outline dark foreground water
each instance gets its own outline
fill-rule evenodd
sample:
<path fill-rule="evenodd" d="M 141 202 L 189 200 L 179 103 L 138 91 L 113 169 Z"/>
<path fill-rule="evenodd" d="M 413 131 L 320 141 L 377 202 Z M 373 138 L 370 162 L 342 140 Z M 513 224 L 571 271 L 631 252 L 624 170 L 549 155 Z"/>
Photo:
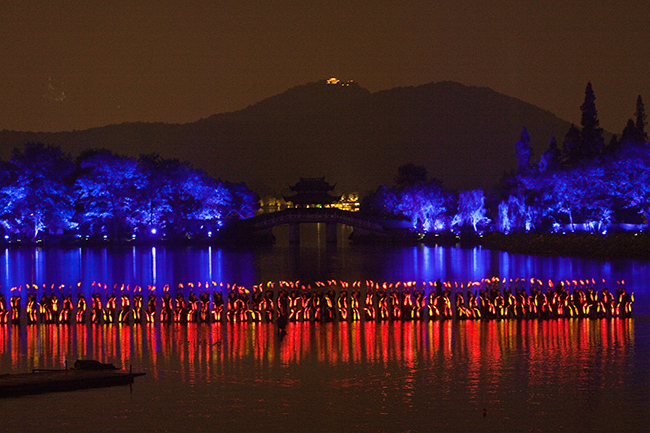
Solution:
<path fill-rule="evenodd" d="M 388 431 L 487 431 L 641 432 L 650 430 L 650 311 L 646 286 L 650 265 L 644 262 L 530 257 L 473 249 L 415 247 L 382 249 L 372 247 L 326 246 L 316 238 L 299 249 L 282 244 L 260 251 L 228 251 L 214 248 L 101 250 L 6 250 L 1 256 L 0 289 L 7 297 L 11 287 L 25 284 L 79 286 L 89 294 L 93 280 L 106 284 L 161 285 L 203 281 L 230 282 L 249 286 L 267 280 L 327 279 L 392 281 L 407 280 L 469 281 L 494 276 L 505 278 L 573 279 L 590 278 L 612 284 L 623 279 L 636 298 L 632 319 L 600 320 L 568 319 L 540 321 L 430 322 L 290 324 L 285 338 L 280 341 L 272 324 L 34 325 L 0 327 L 0 373 L 60 367 L 68 360 L 92 358 L 147 372 L 133 386 L 0 399 L 0 431 L 102 432 L 265 431 Z"/>
<path fill-rule="evenodd" d="M 40 325 L 24 329 L 3 329 L 0 349 L 3 367 L 24 370 L 31 366 L 58 367 L 67 359 L 86 357 L 116 362 L 148 373 L 132 386 L 40 395 L 0 400 L 3 431 L 101 432 L 256 431 L 492 431 L 632 431 L 648 431 L 649 325 L 646 319 L 606 320 L 564 320 L 543 321 L 388 323 L 290 324 L 286 337 L 280 342 L 272 325 L 248 324 L 229 325 L 73 326 Z"/>

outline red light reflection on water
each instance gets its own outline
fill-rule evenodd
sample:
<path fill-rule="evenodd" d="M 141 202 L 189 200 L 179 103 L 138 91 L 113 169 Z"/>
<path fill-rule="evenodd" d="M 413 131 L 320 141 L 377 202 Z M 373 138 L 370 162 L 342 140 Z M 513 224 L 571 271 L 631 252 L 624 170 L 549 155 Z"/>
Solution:
<path fill-rule="evenodd" d="M 443 392 L 457 386 L 464 387 L 471 401 L 476 400 L 487 384 L 493 391 L 505 386 L 504 375 L 535 388 L 552 380 L 561 385 L 583 377 L 582 386 L 605 387 L 605 372 L 624 370 L 628 353 L 634 347 L 634 319 L 599 320 L 559 319 L 555 320 L 503 321 L 356 322 L 316 324 L 303 322 L 289 324 L 286 336 L 281 340 L 274 325 L 256 323 L 210 324 L 78 325 L 67 326 L 51 324 L 0 327 L 0 359 L 11 360 L 10 365 L 0 365 L 0 372 L 27 371 L 32 368 L 62 368 L 65 362 L 81 358 L 90 358 L 147 371 L 153 379 L 163 377 L 166 372 L 178 374 L 182 382 L 208 381 L 235 374 L 240 369 L 258 368 L 261 372 L 273 366 L 282 368 L 305 361 L 334 366 L 346 364 L 399 365 L 411 372 L 404 383 L 426 377 Z"/>

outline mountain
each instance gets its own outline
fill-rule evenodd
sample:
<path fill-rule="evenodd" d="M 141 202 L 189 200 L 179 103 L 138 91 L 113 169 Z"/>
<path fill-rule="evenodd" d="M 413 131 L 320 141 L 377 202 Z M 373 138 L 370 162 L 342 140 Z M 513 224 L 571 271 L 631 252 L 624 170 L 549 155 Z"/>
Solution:
<path fill-rule="evenodd" d="M 516 167 L 514 146 L 524 125 L 528 128 L 535 156 L 541 155 L 552 134 L 561 142 L 570 124 L 545 110 L 487 88 L 471 87 L 454 82 L 441 82 L 412 87 L 404 87 L 372 93 L 353 82 L 330 84 L 324 80 L 293 88 L 236 112 L 218 114 L 188 124 L 142 123 L 127 123 L 71 132 L 45 133 L 0 131 L 0 157 L 8 159 L 12 149 L 28 142 L 54 144 L 75 155 L 88 148 L 106 148 L 125 155 L 157 153 L 163 157 L 185 160 L 216 177 L 235 182 L 242 181 L 262 195 L 279 193 L 303 177 L 325 177 L 328 182 L 337 184 L 336 192 L 367 192 L 381 184 L 392 184 L 399 166 L 410 162 L 427 167 L 430 176 L 443 180 L 446 186 L 457 189 L 488 188 L 494 185 L 505 171 Z"/>

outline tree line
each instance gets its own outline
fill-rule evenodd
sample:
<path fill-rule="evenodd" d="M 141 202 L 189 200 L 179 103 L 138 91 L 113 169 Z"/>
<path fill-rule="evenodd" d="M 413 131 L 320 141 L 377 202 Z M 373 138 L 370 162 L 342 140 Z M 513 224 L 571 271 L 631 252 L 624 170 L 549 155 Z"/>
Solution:
<path fill-rule="evenodd" d="M 537 160 L 530 146 L 530 135 L 525 127 L 515 145 L 517 169 L 503 176 L 502 180 L 491 190 L 453 191 L 446 190 L 438 179 L 429 179 L 425 168 L 411 164 L 400 167 L 394 186 L 381 186 L 362 203 L 362 210 L 371 214 L 396 217 L 403 216 L 411 221 L 412 229 L 422 233 L 467 230 L 474 232 L 497 231 L 505 233 L 516 232 L 550 232 L 582 230 L 604 233 L 612 227 L 623 228 L 628 224 L 635 227 L 650 223 L 650 146 L 646 130 L 647 118 L 642 98 L 638 95 L 634 117 L 629 119 L 620 136 L 614 135 L 606 145 L 603 130 L 600 126 L 592 84 L 588 83 L 585 92 L 580 127 L 571 125 L 560 147 L 554 137 L 550 138 L 548 147 Z"/>
<path fill-rule="evenodd" d="M 10 161 L 0 161 L 0 227 L 6 240 L 40 241 L 51 237 L 69 236 L 79 238 L 99 237 L 108 239 L 177 238 L 189 236 L 210 236 L 218 231 L 229 218 L 239 219 L 252 216 L 258 205 L 257 196 L 242 183 L 232 183 L 213 178 L 187 163 L 174 159 L 164 159 L 154 154 L 134 158 L 119 155 L 107 150 L 87 150 L 75 159 L 59 147 L 40 143 L 26 143 L 23 148 L 13 150 Z"/>

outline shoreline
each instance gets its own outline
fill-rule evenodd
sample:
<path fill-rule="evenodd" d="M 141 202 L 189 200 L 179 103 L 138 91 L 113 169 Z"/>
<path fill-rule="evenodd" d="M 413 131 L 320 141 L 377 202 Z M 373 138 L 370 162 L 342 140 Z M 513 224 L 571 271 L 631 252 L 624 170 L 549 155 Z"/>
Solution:
<path fill-rule="evenodd" d="M 482 247 L 506 251 L 511 253 L 535 255 L 581 257 L 614 260 L 619 259 L 630 260 L 628 259 L 645 260 L 650 259 L 650 234 L 645 233 L 618 233 L 603 235 L 584 233 L 546 234 L 512 234 L 506 235 L 494 233 L 481 237 L 479 242 Z"/>
<path fill-rule="evenodd" d="M 603 235 L 578 232 L 562 234 L 554 233 L 515 233 L 511 234 L 489 233 L 482 235 L 467 234 L 455 235 L 451 233 L 431 234 L 420 236 L 412 232 L 399 230 L 383 236 L 351 234 L 350 241 L 352 245 L 371 245 L 391 247 L 402 245 L 412 245 L 443 246 L 469 248 L 480 246 L 487 249 L 503 251 L 516 254 L 583 257 L 613 260 L 618 259 L 650 260 L 650 232 L 620 232 Z M 149 239 L 117 239 L 76 239 L 72 241 L 54 238 L 40 242 L 22 241 L 4 242 L 3 247 L 8 249 L 33 248 L 113 248 L 138 246 L 145 247 L 153 246 L 172 247 L 210 246 L 239 249 L 250 249 L 265 248 L 274 245 L 274 238 L 235 235 L 231 233 L 224 235 L 211 238 Z"/>
<path fill-rule="evenodd" d="M 434 234 L 428 234 L 418 239 L 414 234 L 409 236 L 405 235 L 388 238 L 369 236 L 361 236 L 353 237 L 352 242 L 362 245 L 366 244 L 383 245 L 413 245 L 442 246 L 468 248 L 479 246 L 483 248 L 518 254 L 565 257 L 578 257 L 613 260 L 650 260 L 650 233 L 644 232 L 639 233 L 623 232 L 602 235 L 578 232 L 564 234 L 538 233 L 516 233 L 512 234 L 490 233 L 482 235 L 469 234 L 455 235 L 450 233 Z"/>

